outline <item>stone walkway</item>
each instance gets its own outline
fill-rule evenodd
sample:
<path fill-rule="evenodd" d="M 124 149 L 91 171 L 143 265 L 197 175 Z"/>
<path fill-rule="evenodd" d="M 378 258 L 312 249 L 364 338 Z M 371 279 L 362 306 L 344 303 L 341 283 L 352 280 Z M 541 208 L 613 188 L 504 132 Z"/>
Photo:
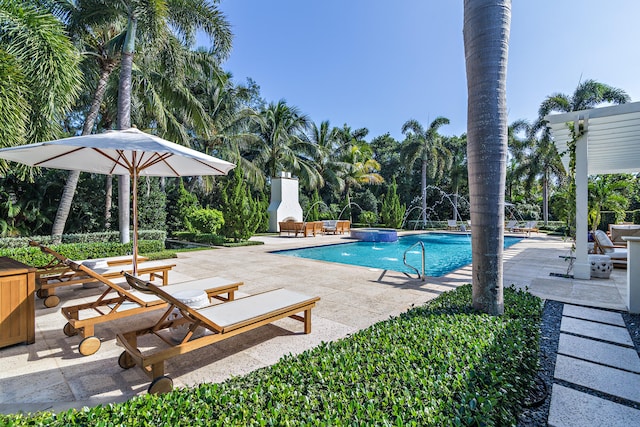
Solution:
<path fill-rule="evenodd" d="M 624 427 L 640 425 L 640 410 L 633 408 L 633 402 L 640 405 L 640 360 L 621 314 L 616 312 L 565 304 L 563 311 L 548 422 L 549 426 L 567 427 L 606 426 L 610 427 L 619 426 Z"/>

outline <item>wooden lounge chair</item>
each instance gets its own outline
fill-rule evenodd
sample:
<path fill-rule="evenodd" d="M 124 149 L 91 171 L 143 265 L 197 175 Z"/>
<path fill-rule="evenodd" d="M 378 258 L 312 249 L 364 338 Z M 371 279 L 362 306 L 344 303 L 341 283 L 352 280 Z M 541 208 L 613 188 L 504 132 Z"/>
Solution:
<path fill-rule="evenodd" d="M 49 308 L 57 306 L 61 300 L 56 294 L 56 288 L 66 286 L 89 283 L 99 281 L 81 269 L 68 267 L 72 260 L 44 245 L 31 241 L 29 245 L 40 248 L 44 252 L 54 257 L 53 261 L 36 271 L 36 294 L 39 298 L 43 298 L 45 307 Z M 102 277 L 108 279 L 122 278 L 122 271 L 132 272 L 133 268 L 132 264 L 123 264 L 125 257 L 117 257 L 111 263 L 107 260 L 102 268 L 88 264 L 97 260 L 72 261 L 76 264 L 84 264 Z M 164 285 L 168 284 L 168 273 L 177 264 L 165 261 L 146 261 L 138 264 L 138 275 L 148 274 L 151 281 L 159 277 Z M 137 258 L 146 260 L 147 258 Z"/>
<path fill-rule="evenodd" d="M 600 253 L 610 257 L 614 267 L 619 267 L 626 268 L 627 266 L 628 250 L 626 246 L 614 244 L 604 231 L 597 229 L 593 235 L 594 239 L 596 253 Z"/>
<path fill-rule="evenodd" d="M 505 225 L 505 230 L 512 232 L 518 227 L 518 222 L 515 220 L 509 220 Z"/>
<path fill-rule="evenodd" d="M 526 234 L 528 236 L 530 236 L 531 232 L 536 232 L 538 234 L 539 230 L 537 226 L 537 221 L 527 221 L 524 226 L 520 227 L 517 227 L 512 230 L 515 232 L 522 232 Z"/>
<path fill-rule="evenodd" d="M 162 288 L 130 275 L 125 274 L 127 281 L 133 288 L 156 295 L 169 303 L 169 307 L 153 326 L 117 334 L 116 339 L 118 344 L 125 348 L 118 360 L 119 366 L 125 369 L 138 365 L 152 380 L 148 390 L 151 394 L 169 392 L 173 386 L 172 378 L 165 376 L 165 361 L 169 359 L 273 322 L 279 319 L 290 317 L 304 323 L 304 334 L 311 333 L 311 310 L 319 299 L 284 289 L 278 289 L 249 296 L 225 303 L 198 309 L 193 309 L 173 297 Z M 138 347 L 138 336 L 152 335 L 159 339 L 156 347 L 141 352 Z M 185 336 L 178 341 L 170 336 L 168 329 L 187 325 Z M 198 337 L 196 330 L 201 326 L 207 331 Z M 182 315 L 177 317 L 173 315 L 176 308 Z M 148 347 L 146 341 L 143 346 Z"/>
<path fill-rule="evenodd" d="M 61 313 L 68 321 L 63 328 L 64 334 L 68 336 L 80 335 L 82 339 L 78 348 L 81 355 L 90 355 L 99 350 L 101 344 L 100 339 L 95 336 L 95 326 L 110 321 L 144 313 L 166 307 L 166 302 L 156 296 L 124 289 L 120 284 L 111 281 L 83 265 L 69 261 L 70 267 L 81 271 L 107 286 L 106 290 L 93 302 L 61 307 Z M 215 298 L 224 301 L 233 301 L 235 292 L 242 283 L 217 277 L 213 277 L 164 286 L 166 293 L 177 297 L 187 291 L 199 291 L 206 294 L 209 300 Z"/>

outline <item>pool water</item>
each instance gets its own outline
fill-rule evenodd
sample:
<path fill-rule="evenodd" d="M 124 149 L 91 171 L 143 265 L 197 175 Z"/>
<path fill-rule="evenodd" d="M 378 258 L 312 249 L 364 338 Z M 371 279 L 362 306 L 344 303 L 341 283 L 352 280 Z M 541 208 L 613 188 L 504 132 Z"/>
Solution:
<path fill-rule="evenodd" d="M 403 262 L 403 256 L 406 250 L 419 241 L 423 242 L 425 246 L 425 275 L 435 277 L 441 276 L 472 262 L 471 243 L 470 235 L 439 233 L 424 233 L 400 237 L 396 242 L 360 242 L 278 251 L 273 252 L 282 255 L 369 267 L 384 270 L 389 270 L 407 273 L 415 273 L 415 271 L 405 266 Z M 407 263 L 419 269 L 421 268 L 421 252 L 419 244 L 407 253 Z M 520 237 L 504 237 L 504 244 L 506 248 L 520 241 Z"/>

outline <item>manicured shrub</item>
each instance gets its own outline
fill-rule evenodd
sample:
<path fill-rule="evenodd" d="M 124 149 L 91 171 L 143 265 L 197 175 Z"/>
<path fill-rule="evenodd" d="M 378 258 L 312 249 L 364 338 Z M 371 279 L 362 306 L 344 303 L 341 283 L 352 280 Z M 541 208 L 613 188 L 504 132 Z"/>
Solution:
<path fill-rule="evenodd" d="M 401 228 L 406 209 L 405 204 L 401 204 L 400 199 L 397 193 L 397 184 L 394 176 L 392 184 L 389 187 L 387 192 L 383 199 L 380 216 L 382 222 L 386 227 L 395 228 Z"/>
<path fill-rule="evenodd" d="M 200 209 L 195 209 L 188 213 L 187 217 L 189 222 L 197 232 L 204 234 L 215 234 L 224 224 L 224 218 L 222 212 L 215 209 L 205 208 L 198 208 Z"/>
<path fill-rule="evenodd" d="M 24 237 L 0 238 L 0 248 L 24 248 L 29 247 L 29 241 L 32 240 L 47 246 L 60 243 L 70 244 L 73 243 L 103 243 L 108 242 L 115 243 L 119 243 L 120 237 L 118 231 L 111 231 L 107 232 L 101 232 L 74 234 L 65 234 L 61 236 L 53 236 L 48 235 Z M 138 235 L 139 240 L 153 240 L 162 241 L 166 240 L 166 232 L 162 230 L 139 230 Z M 61 242 L 57 242 L 58 238 L 61 237 Z M 134 237 L 131 234 L 131 239 Z"/>
<path fill-rule="evenodd" d="M 369 211 L 361 211 L 358 217 L 358 221 L 361 223 L 368 225 L 366 226 L 371 226 L 377 223 L 378 221 L 378 216 L 375 212 Z"/>
<path fill-rule="evenodd" d="M 132 243 L 123 244 L 115 242 L 101 242 L 97 243 L 77 243 L 71 244 L 49 245 L 52 249 L 73 260 L 92 259 L 102 258 L 114 256 L 131 255 L 133 252 Z M 31 247 L 27 245 L 24 247 L 0 249 L 0 256 L 7 256 L 28 265 L 39 267 L 47 265 L 54 258 L 44 253 L 37 247 Z M 140 240 L 138 243 L 138 250 L 140 254 L 164 251 L 164 240 L 160 241 L 154 241 Z"/>
<path fill-rule="evenodd" d="M 414 308 L 401 315 L 376 324 L 338 341 L 326 343 L 297 355 L 288 355 L 272 366 L 217 384 L 204 384 L 191 388 L 177 389 L 164 396 L 144 395 L 122 403 L 80 410 L 71 410 L 55 415 L 45 412 L 32 415 L 0 416 L 0 424 L 17 425 L 125 425 L 136 426 L 159 425 L 185 426 L 214 425 L 415 425 L 423 426 L 476 425 L 514 425 L 538 369 L 538 344 L 542 307 L 541 300 L 524 291 L 507 288 L 504 293 L 505 313 L 502 317 L 477 313 L 471 306 L 471 285 L 466 285 L 442 295 L 425 306 Z"/>
<path fill-rule="evenodd" d="M 224 224 L 222 228 L 222 234 L 228 238 L 232 239 L 236 242 L 243 240 L 248 240 L 256 231 L 263 221 L 264 216 L 267 214 L 263 209 L 263 205 L 251 195 L 249 188 L 244 179 L 243 173 L 240 168 L 236 168 L 229 174 L 230 176 L 225 185 L 223 190 L 221 207 L 223 210 L 224 220 Z"/>

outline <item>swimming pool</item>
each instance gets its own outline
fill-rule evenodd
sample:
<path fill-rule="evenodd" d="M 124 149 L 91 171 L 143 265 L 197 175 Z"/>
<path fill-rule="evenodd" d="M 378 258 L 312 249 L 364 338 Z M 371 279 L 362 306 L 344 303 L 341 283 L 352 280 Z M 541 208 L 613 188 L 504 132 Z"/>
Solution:
<path fill-rule="evenodd" d="M 434 277 L 441 276 L 470 263 L 472 259 L 471 246 L 471 239 L 469 235 L 443 233 L 424 233 L 400 237 L 396 242 L 357 242 L 289 250 L 275 251 L 277 254 L 374 268 L 409 273 L 416 273 L 403 264 L 403 255 L 406 250 L 418 242 L 423 242 L 425 246 L 426 259 L 425 274 Z M 407 263 L 420 269 L 421 264 L 421 252 L 418 245 L 407 254 Z M 522 238 L 516 237 L 504 237 L 504 244 L 505 248 L 517 243 Z"/>

